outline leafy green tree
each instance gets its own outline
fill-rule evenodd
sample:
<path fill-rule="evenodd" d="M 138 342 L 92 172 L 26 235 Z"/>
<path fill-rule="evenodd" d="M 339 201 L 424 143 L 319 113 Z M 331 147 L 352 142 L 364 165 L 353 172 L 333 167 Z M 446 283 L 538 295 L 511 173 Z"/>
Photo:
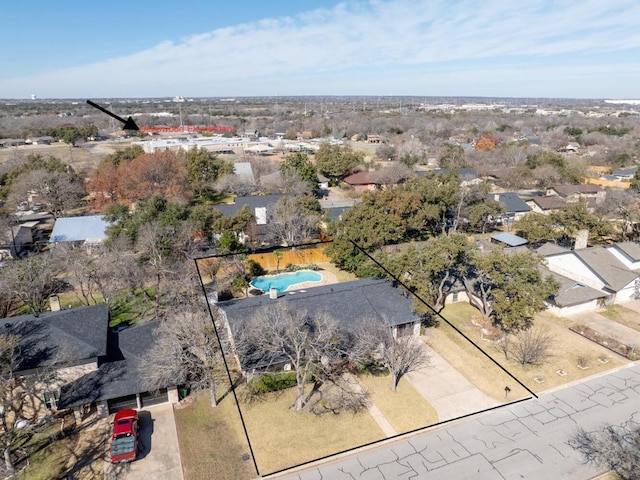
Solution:
<path fill-rule="evenodd" d="M 602 241 L 613 233 L 613 229 L 610 223 L 601 215 L 590 213 L 584 200 L 576 203 L 568 205 L 556 212 L 551 212 L 550 217 L 554 224 L 559 226 L 562 230 L 562 237 L 565 242 L 572 243 L 579 230 L 588 230 L 590 238 L 596 241 Z"/>
<path fill-rule="evenodd" d="M 213 191 L 213 185 L 218 179 L 227 174 L 233 173 L 233 165 L 231 162 L 221 159 L 214 153 L 210 152 L 203 148 L 198 148 L 197 146 L 186 152 L 186 161 L 187 177 L 194 191 L 201 195 L 206 192 Z"/>
<path fill-rule="evenodd" d="M 90 136 L 99 134 L 96 126 L 93 125 L 81 126 L 72 125 L 71 124 L 50 128 L 47 133 L 55 138 L 71 145 L 75 145 L 80 140 L 85 139 Z"/>
<path fill-rule="evenodd" d="M 362 163 L 365 155 L 361 152 L 356 152 L 348 145 L 343 147 L 324 143 L 318 150 L 315 155 L 316 165 L 319 172 L 331 179 L 334 183 L 351 173 L 355 167 Z"/>
<path fill-rule="evenodd" d="M 225 230 L 218 239 L 216 244 L 217 246 L 218 253 L 222 254 L 243 252 L 247 250 L 245 246 L 240 242 L 236 234 L 229 230 Z"/>
<path fill-rule="evenodd" d="M 439 157 L 439 166 L 443 168 L 460 167 L 465 166 L 465 154 L 464 149 L 460 146 L 449 143 L 445 143 L 442 145 L 443 149 Z"/>
<path fill-rule="evenodd" d="M 535 213 L 530 213 L 525 215 L 515 222 L 513 226 L 517 235 L 527 239 L 532 244 L 538 244 L 549 241 L 554 242 L 559 241 L 562 235 L 555 224 L 552 216 Z"/>
<path fill-rule="evenodd" d="M 483 201 L 470 206 L 469 211 L 469 221 L 472 228 L 484 234 L 488 226 L 495 222 L 497 218 L 504 213 L 504 207 L 498 202 L 490 198 L 484 197 Z"/>
<path fill-rule="evenodd" d="M 557 292 L 559 285 L 551 276 L 543 278 L 538 268 L 542 261 L 539 256 L 530 251 L 509 253 L 497 248 L 486 252 L 477 251 L 470 259 L 468 274 L 463 277 L 463 283 L 470 300 L 470 304 L 478 309 L 486 320 L 490 320 L 505 331 L 516 330 L 530 326 L 536 313 L 544 309 L 546 299 Z"/>
<path fill-rule="evenodd" d="M 295 154 L 287 156 L 284 161 L 280 165 L 280 172 L 282 176 L 289 176 L 295 173 L 303 180 L 307 182 L 315 189 L 318 184 L 318 178 L 315 166 L 313 164 L 310 160 L 307 154 L 301 153 L 295 153 Z"/>
<path fill-rule="evenodd" d="M 446 298 L 452 291 L 457 281 L 467 275 L 470 257 L 477 248 L 474 243 L 469 242 L 465 234 L 451 234 L 432 238 L 419 246 L 410 245 L 398 253 L 378 255 L 378 260 L 382 264 L 421 298 L 438 311 L 444 308 Z M 414 310 L 420 314 L 428 314 L 432 311 L 420 301 L 414 298 Z"/>

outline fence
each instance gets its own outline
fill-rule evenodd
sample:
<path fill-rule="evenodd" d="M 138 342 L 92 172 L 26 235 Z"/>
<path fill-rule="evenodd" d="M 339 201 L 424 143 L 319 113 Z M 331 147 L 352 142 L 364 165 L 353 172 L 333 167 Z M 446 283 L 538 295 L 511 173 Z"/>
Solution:
<path fill-rule="evenodd" d="M 324 253 L 324 246 L 305 249 L 283 249 L 277 250 L 278 254 L 274 252 L 255 254 L 249 255 L 249 258 L 257 262 L 267 270 L 276 270 L 277 265 L 281 270 L 289 264 L 304 265 L 314 263 L 329 262 L 330 258 Z M 280 257 L 278 262 L 277 254 Z"/>

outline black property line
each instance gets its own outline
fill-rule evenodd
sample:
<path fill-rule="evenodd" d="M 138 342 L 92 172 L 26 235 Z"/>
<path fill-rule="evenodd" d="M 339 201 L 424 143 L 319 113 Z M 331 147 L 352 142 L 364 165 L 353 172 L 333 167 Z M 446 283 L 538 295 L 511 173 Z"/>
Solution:
<path fill-rule="evenodd" d="M 498 362 L 494 359 L 470 338 L 454 325 L 450 322 L 433 307 L 416 293 L 411 290 L 411 289 L 379 262 L 375 259 L 366 251 L 352 240 L 349 240 L 352 244 L 391 277 L 428 308 L 437 316 L 469 342 L 487 358 L 521 386 L 534 397 L 538 398 L 535 392 L 534 392 Z"/>
<path fill-rule="evenodd" d="M 292 469 L 297 468 L 334 457 L 343 454 L 392 440 L 396 440 L 414 433 L 424 431 L 446 424 L 469 417 L 527 401 L 534 397 L 526 397 L 511 402 L 487 408 L 479 411 L 466 414 L 461 416 L 446 420 L 398 434 L 378 440 L 340 451 L 282 469 L 266 474 L 261 478 L 267 478 L 274 475 L 285 472 Z"/>
<path fill-rule="evenodd" d="M 225 368 L 229 382 L 230 388 L 233 394 L 243 428 L 254 466 L 257 475 L 260 476 L 260 474 L 250 439 L 236 392 L 235 387 L 224 352 L 219 334 L 210 304 L 207 296 L 205 287 L 203 283 L 202 277 L 197 260 L 194 260 L 204 298 L 207 305 L 208 312 L 212 323 Z"/>
<path fill-rule="evenodd" d="M 508 375 L 529 392 L 532 396 L 463 415 L 395 435 L 330 454 L 297 464 L 263 475 L 262 478 L 267 477 L 337 456 L 346 453 L 418 432 L 490 411 L 526 401 L 539 397 L 525 385 L 485 352 L 468 337 L 419 296 L 410 290 L 406 285 L 372 257 L 367 252 L 350 239 L 352 244 L 362 252 L 422 303 L 432 311 Z M 207 296 L 198 264 L 198 260 L 239 255 L 241 253 L 227 253 L 229 254 L 210 255 L 194 259 L 200 282 L 219 345 L 222 351 L 222 345 Z M 234 386 L 232 390 L 245 435 L 251 454 L 255 470 L 260 475 L 248 432 Z M 298 247 L 304 247 L 328 243 L 326 242 L 315 242 L 287 247 L 284 249 L 290 249 Z M 233 385 L 232 379 L 225 356 L 223 355 L 224 364 L 231 385 Z M 255 250 L 249 253 L 266 253 L 276 250 L 273 248 Z"/>

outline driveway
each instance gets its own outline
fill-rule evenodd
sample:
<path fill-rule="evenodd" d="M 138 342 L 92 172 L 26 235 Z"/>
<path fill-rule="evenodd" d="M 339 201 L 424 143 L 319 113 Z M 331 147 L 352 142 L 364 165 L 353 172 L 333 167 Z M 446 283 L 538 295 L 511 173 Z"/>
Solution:
<path fill-rule="evenodd" d="M 183 475 L 173 409 L 173 404 L 163 404 L 146 408 L 139 412 L 140 424 L 138 460 L 128 464 L 113 465 L 106 462 L 105 469 L 105 480 L 183 480 Z"/>
<path fill-rule="evenodd" d="M 418 393 L 426 399 L 436 411 L 440 422 L 448 420 L 495 406 L 499 403 L 482 392 L 457 370 L 450 365 L 445 359 L 424 343 L 423 347 L 427 352 L 429 359 L 429 365 L 418 370 L 409 373 L 404 376 Z"/>
<path fill-rule="evenodd" d="M 565 317 L 575 322 L 581 324 L 621 342 L 627 345 L 640 345 L 640 332 L 632 329 L 614 321 L 595 312 L 583 312 Z M 626 303 L 622 305 L 629 308 L 630 304 Z"/>

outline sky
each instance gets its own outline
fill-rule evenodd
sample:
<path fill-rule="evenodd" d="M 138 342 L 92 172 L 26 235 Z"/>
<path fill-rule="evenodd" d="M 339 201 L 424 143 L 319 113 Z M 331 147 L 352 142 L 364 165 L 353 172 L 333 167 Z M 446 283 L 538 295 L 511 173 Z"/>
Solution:
<path fill-rule="evenodd" d="M 39 98 L 188 97 L 291 96 L 304 95 L 431 96 L 461 96 L 640 99 L 640 2 L 636 0 L 321 0 L 192 0 L 188 2 L 155 0 L 92 2 L 76 0 L 36 0 L 4 4 L 0 34 L 0 98 L 29 98 L 33 93 Z"/>

